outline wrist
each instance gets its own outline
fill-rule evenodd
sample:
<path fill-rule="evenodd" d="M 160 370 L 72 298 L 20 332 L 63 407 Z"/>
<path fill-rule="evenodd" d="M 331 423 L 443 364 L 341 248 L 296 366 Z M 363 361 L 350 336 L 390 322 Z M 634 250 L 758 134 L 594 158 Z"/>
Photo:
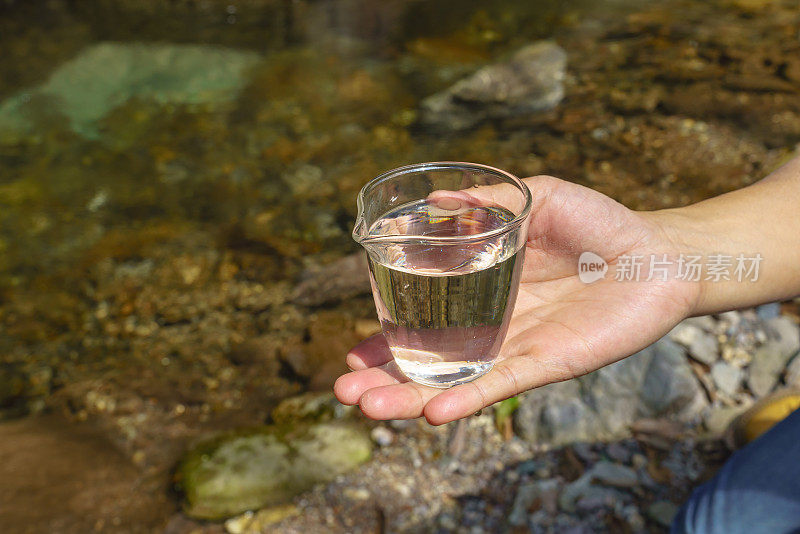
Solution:
<path fill-rule="evenodd" d="M 773 242 L 759 230 L 761 224 L 753 218 L 745 217 L 732 206 L 721 206 L 711 200 L 686 207 L 649 212 L 647 216 L 657 228 L 667 246 L 671 247 L 675 255 L 702 257 L 703 269 L 697 287 L 697 296 L 691 308 L 690 315 L 702 315 L 736 309 L 789 298 L 797 292 L 797 281 L 791 281 L 793 269 L 786 269 L 794 262 L 787 262 L 784 247 Z M 724 276 L 716 276 L 710 268 L 714 261 L 722 259 L 727 263 Z M 765 213 L 762 218 L 770 216 Z"/>
<path fill-rule="evenodd" d="M 660 245 L 668 251 L 675 261 L 687 260 L 700 257 L 702 262 L 707 261 L 710 256 L 717 254 L 732 255 L 736 246 L 728 240 L 725 232 L 718 230 L 713 220 L 706 217 L 701 211 L 690 207 L 667 209 L 641 213 L 650 222 L 659 236 Z M 680 279 L 678 283 L 693 284 L 695 290 L 691 292 L 694 296 L 689 305 L 687 316 L 701 315 L 736 307 L 728 303 L 733 299 L 730 292 L 736 290 L 729 284 L 718 284 L 707 278 L 706 272 L 701 272 L 697 279 Z"/>

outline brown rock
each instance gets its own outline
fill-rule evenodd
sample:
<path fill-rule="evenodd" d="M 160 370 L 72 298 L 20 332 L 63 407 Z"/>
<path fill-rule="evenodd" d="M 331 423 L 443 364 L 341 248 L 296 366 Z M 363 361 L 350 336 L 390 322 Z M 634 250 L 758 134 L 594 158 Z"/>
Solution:
<path fill-rule="evenodd" d="M 306 344 L 290 346 L 282 350 L 282 358 L 292 369 L 296 373 L 302 377 L 309 379 L 309 387 L 314 390 L 326 389 L 331 387 L 336 378 L 348 370 L 345 364 L 345 357 L 348 351 L 362 339 L 356 331 L 352 320 L 337 311 L 324 311 L 311 316 L 308 334 L 310 339 Z"/>
<path fill-rule="evenodd" d="M 301 277 L 301 281 L 296 287 L 293 294 L 293 300 L 298 303 L 309 306 L 316 306 L 333 302 L 369 292 L 370 286 L 366 255 L 362 252 L 358 252 L 323 266 L 308 269 Z"/>

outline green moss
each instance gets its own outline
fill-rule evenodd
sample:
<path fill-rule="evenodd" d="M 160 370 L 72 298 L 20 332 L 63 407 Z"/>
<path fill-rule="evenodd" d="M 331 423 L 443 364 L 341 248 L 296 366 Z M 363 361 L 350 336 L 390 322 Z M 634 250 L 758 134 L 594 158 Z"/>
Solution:
<path fill-rule="evenodd" d="M 271 426 L 224 435 L 199 445 L 189 452 L 177 469 L 177 481 L 185 496 L 184 509 L 189 516 L 204 519 L 221 519 L 244 511 L 287 502 L 296 495 L 318 483 L 326 482 L 368 460 L 371 455 L 372 443 L 366 430 L 356 425 L 338 422 L 313 424 L 289 422 L 286 424 Z"/>

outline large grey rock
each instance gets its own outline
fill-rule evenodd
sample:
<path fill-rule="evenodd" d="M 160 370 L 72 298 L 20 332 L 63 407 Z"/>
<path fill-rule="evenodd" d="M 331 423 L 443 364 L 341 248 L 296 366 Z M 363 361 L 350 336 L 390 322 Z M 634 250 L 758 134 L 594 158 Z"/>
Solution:
<path fill-rule="evenodd" d="M 707 402 L 681 347 L 665 338 L 634 355 L 580 378 L 538 388 L 522 396 L 520 404 L 514 415 L 516 427 L 523 438 L 530 441 L 547 443 L 554 446 L 581 441 L 618 438 L 627 434 L 629 425 L 638 419 L 665 416 L 684 421 L 694 420 Z"/>
<path fill-rule="evenodd" d="M 654 415 L 678 414 L 685 408 L 690 406 L 703 395 L 699 384 L 680 347 L 668 340 L 663 340 L 653 345 L 654 353 L 643 383 L 641 391 L 641 397 L 651 410 Z"/>
<path fill-rule="evenodd" d="M 88 137 L 97 137 L 97 122 L 108 114 L 110 110 L 134 97 L 153 100 L 160 103 L 203 104 L 229 100 L 236 96 L 244 81 L 247 70 L 259 61 L 260 56 L 253 52 L 198 45 L 125 43 L 101 43 L 89 47 L 54 71 L 46 82 L 39 86 L 19 93 L 0 104 L 0 134 L 8 135 L 30 131 L 33 125 L 29 111 L 30 102 L 51 102 L 58 112 L 68 118 L 74 131 Z"/>
<path fill-rule="evenodd" d="M 593 436 L 604 433 L 604 426 L 596 411 L 587 404 L 580 393 L 581 383 L 577 380 L 552 384 L 533 390 L 522 397 L 520 405 L 513 416 L 522 436 L 531 441 L 539 441 L 557 446 L 562 444 L 588 440 Z"/>
<path fill-rule="evenodd" d="M 372 446 L 368 431 L 360 427 L 340 422 L 329 422 L 317 424 L 295 424 L 289 430 L 285 427 L 267 427 L 258 431 L 224 437 L 198 446 L 188 454 L 179 467 L 178 476 L 185 495 L 184 511 L 191 517 L 203 519 L 221 519 L 244 511 L 286 502 L 299 493 L 318 483 L 330 481 L 336 476 L 352 469 L 370 457 Z"/>
<path fill-rule="evenodd" d="M 567 56 L 563 49 L 554 43 L 547 41 L 540 41 L 524 47 L 518 51 L 506 62 L 486 66 L 442 92 L 426 98 L 421 104 L 420 120 L 423 125 L 440 130 L 456 131 L 470 128 L 488 119 L 500 119 L 536 113 L 554 108 L 564 96 L 563 82 Z"/>
<path fill-rule="evenodd" d="M 579 395 L 580 384 L 576 382 L 567 382 L 562 384 L 547 386 L 552 388 L 552 397 L 546 389 L 542 393 L 546 394 L 546 401 L 542 407 L 541 422 L 545 432 L 549 431 L 549 440 L 554 443 L 564 443 L 582 441 L 593 434 L 602 431 L 602 422 L 594 416 L 594 412 Z"/>

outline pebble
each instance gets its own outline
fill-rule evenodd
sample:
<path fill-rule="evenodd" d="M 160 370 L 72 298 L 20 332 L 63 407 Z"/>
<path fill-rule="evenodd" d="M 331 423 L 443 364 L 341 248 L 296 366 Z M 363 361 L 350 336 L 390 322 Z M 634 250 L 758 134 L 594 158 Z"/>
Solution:
<path fill-rule="evenodd" d="M 704 316 L 690 317 L 679 323 L 685 325 L 690 325 L 695 326 L 707 332 L 714 332 L 718 323 L 710 316 L 706 315 Z"/>
<path fill-rule="evenodd" d="M 509 523 L 514 526 L 523 526 L 527 524 L 528 520 L 528 510 L 535 500 L 540 499 L 544 502 L 555 502 L 554 498 L 559 486 L 559 481 L 555 479 L 545 479 L 526 484 L 522 484 L 517 491 L 511 511 L 509 515 Z"/>
<path fill-rule="evenodd" d="M 688 347 L 703 334 L 703 330 L 698 326 L 684 321 L 680 323 L 667 334 L 670 338 L 684 346 Z"/>
<path fill-rule="evenodd" d="M 533 460 L 528 460 L 523 462 L 522 462 L 517 466 L 517 470 L 521 475 L 534 474 L 538 470 L 543 468 L 544 466 L 541 461 Z"/>
<path fill-rule="evenodd" d="M 730 311 L 719 314 L 719 318 L 727 324 L 729 328 L 737 326 L 741 320 L 741 316 L 740 312 L 733 310 L 735 311 Z"/>
<path fill-rule="evenodd" d="M 581 493 L 575 504 L 576 510 L 580 512 L 586 512 L 599 509 L 612 508 L 625 497 L 623 494 L 616 490 L 600 486 L 590 486 Z"/>
<path fill-rule="evenodd" d="M 371 437 L 379 446 L 384 447 L 390 445 L 394 440 L 394 433 L 389 429 L 383 426 L 379 426 L 374 428 L 371 432 Z"/>
<path fill-rule="evenodd" d="M 605 452 L 611 459 L 621 463 L 628 464 L 631 460 L 633 454 L 630 448 L 627 447 L 620 442 L 612 442 L 605 448 Z"/>
<path fill-rule="evenodd" d="M 780 303 L 776 302 L 760 305 L 756 308 L 756 312 L 759 318 L 763 320 L 768 320 L 773 319 L 779 317 L 781 309 L 780 307 Z"/>
<path fill-rule="evenodd" d="M 716 387 L 722 392 L 730 396 L 734 395 L 737 392 L 744 377 L 744 370 L 724 361 L 717 361 L 711 368 L 711 377 Z"/>
<path fill-rule="evenodd" d="M 639 483 L 639 479 L 635 470 L 626 466 L 606 461 L 600 461 L 592 467 L 589 473 L 592 479 L 606 485 L 618 487 L 634 487 Z"/>
<path fill-rule="evenodd" d="M 689 344 L 688 349 L 689 355 L 694 359 L 700 362 L 708 365 L 712 365 L 716 361 L 719 356 L 719 348 L 717 340 L 715 336 L 709 333 L 701 332 L 702 333 Z"/>
<path fill-rule="evenodd" d="M 787 354 L 786 347 L 781 341 L 770 340 L 756 350 L 751 364 L 748 369 L 747 385 L 755 396 L 761 397 L 769 393 L 775 386 L 778 382 L 780 376 L 791 354 Z"/>
<path fill-rule="evenodd" d="M 565 512 L 574 512 L 576 502 L 590 485 L 591 478 L 589 474 L 586 473 L 576 480 L 565 486 L 558 497 L 558 504 L 560 509 Z"/>
<path fill-rule="evenodd" d="M 639 470 L 645 467 L 649 463 L 647 459 L 643 454 L 639 453 L 634 453 L 631 459 L 631 463 L 635 469 Z"/>
<path fill-rule="evenodd" d="M 447 531 L 455 531 L 458 527 L 458 523 L 456 519 L 452 514 L 448 513 L 442 513 L 438 518 L 438 523 L 441 528 Z"/>
<path fill-rule="evenodd" d="M 621 514 L 623 518 L 633 532 L 642 532 L 645 528 L 645 521 L 641 514 L 635 505 L 627 505 L 622 509 Z"/>
<path fill-rule="evenodd" d="M 669 527 L 678 511 L 678 506 L 669 501 L 663 500 L 655 502 L 648 507 L 647 512 L 648 517 L 649 517 L 663 527 Z"/>
<path fill-rule="evenodd" d="M 591 463 L 597 460 L 598 455 L 592 450 L 592 446 L 590 443 L 582 442 L 577 442 L 572 445 L 573 450 L 578 457 L 585 462 Z"/>

